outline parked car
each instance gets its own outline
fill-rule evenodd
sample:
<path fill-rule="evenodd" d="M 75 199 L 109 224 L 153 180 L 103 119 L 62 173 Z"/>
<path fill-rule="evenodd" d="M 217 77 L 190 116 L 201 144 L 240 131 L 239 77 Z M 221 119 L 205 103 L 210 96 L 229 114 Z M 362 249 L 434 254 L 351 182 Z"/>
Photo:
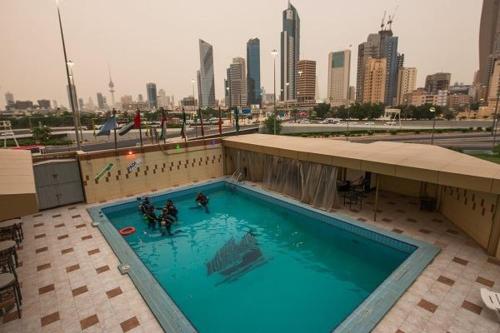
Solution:
<path fill-rule="evenodd" d="M 327 118 L 325 119 L 319 123 L 323 124 L 338 124 L 340 121 L 338 119 L 332 118 Z"/>

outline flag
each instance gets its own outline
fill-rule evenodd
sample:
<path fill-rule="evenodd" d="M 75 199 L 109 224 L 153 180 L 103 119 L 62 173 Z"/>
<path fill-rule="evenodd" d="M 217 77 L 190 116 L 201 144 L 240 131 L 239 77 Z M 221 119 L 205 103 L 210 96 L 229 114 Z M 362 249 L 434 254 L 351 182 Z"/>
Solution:
<path fill-rule="evenodd" d="M 201 109 L 198 109 L 200 119 L 201 131 L 202 136 L 204 139 L 204 129 L 203 118 Z"/>
<path fill-rule="evenodd" d="M 186 129 L 186 122 L 187 122 L 186 118 L 186 114 L 184 108 L 182 110 L 182 124 L 181 133 L 181 137 L 185 139 L 185 141 L 187 140 Z"/>
<path fill-rule="evenodd" d="M 239 120 L 239 112 L 238 108 L 235 107 L 234 111 L 235 119 L 235 123 L 236 131 L 238 134 L 240 129 Z"/>
<path fill-rule="evenodd" d="M 118 127 L 115 116 L 111 116 L 111 117 L 107 119 L 100 129 L 96 136 L 109 135 L 110 135 L 110 131 Z"/>
<path fill-rule="evenodd" d="M 161 139 L 165 140 L 166 138 L 167 124 L 167 120 L 166 111 L 162 109 L 161 129 L 160 138 Z"/>
<path fill-rule="evenodd" d="M 141 119 L 140 111 L 141 110 L 137 109 L 136 114 L 134 118 L 134 128 L 138 128 L 139 130 L 140 147 L 142 148 L 143 146 L 142 132 Z"/>
<path fill-rule="evenodd" d="M 141 117 L 140 112 L 138 109 L 134 118 L 134 128 L 139 128 L 140 130 L 141 126 Z"/>
<path fill-rule="evenodd" d="M 219 115 L 218 125 L 219 129 L 219 135 L 222 136 L 222 125 L 221 110 L 220 106 L 219 105 L 219 110 L 217 111 L 219 111 L 218 115 Z"/>

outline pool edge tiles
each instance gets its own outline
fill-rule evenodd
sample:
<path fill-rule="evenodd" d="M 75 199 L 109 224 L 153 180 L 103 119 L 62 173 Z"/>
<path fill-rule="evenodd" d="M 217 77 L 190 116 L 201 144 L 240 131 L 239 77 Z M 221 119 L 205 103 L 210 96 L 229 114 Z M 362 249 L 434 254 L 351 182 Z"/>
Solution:
<path fill-rule="evenodd" d="M 357 234 L 396 249 L 411 253 L 352 313 L 332 331 L 337 332 L 370 332 L 411 285 L 425 268 L 439 252 L 438 248 L 430 244 L 364 224 L 347 217 L 329 213 L 312 207 L 285 196 L 243 183 L 234 184 L 225 177 L 208 181 L 175 188 L 152 194 L 153 198 L 169 194 L 181 195 L 194 192 L 198 189 L 216 188 L 228 184 L 238 187 L 238 191 L 278 204 L 284 208 L 303 213 L 316 219 Z M 196 332 L 196 329 L 150 272 L 113 225 L 108 219 L 103 211 L 111 212 L 115 208 L 123 207 L 135 203 L 135 198 L 127 198 L 115 202 L 91 207 L 87 209 L 93 220 L 99 222 L 98 227 L 122 264 L 130 264 L 129 276 L 164 330 L 168 332 Z"/>

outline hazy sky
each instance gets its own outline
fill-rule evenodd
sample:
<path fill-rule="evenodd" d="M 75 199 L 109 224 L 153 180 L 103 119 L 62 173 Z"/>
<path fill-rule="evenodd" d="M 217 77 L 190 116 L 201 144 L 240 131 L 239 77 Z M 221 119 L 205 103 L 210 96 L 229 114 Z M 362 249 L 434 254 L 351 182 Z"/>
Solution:
<path fill-rule="evenodd" d="M 191 80 L 196 78 L 196 71 L 199 67 L 198 37 L 204 39 L 214 45 L 216 98 L 222 98 L 225 72 L 233 57 L 241 56 L 246 58 L 246 43 L 250 38 L 259 37 L 261 41 L 261 68 L 262 84 L 267 92 L 272 93 L 273 64 L 270 52 L 274 47 L 279 50 L 282 13 L 288 2 L 284 0 L 141 0 L 63 0 L 61 6 L 69 57 L 75 64 L 74 70 L 78 94 L 86 100 L 91 96 L 96 103 L 96 92 L 107 92 L 108 75 L 107 66 L 109 62 L 116 88 L 117 101 L 123 94 L 146 94 L 146 82 L 152 81 L 177 99 L 192 94 Z M 470 83 L 478 66 L 478 36 L 482 0 L 294 0 L 301 19 L 301 58 L 316 60 L 321 98 L 326 96 L 328 53 L 352 47 L 351 72 L 351 85 L 355 85 L 357 46 L 364 41 L 369 33 L 377 31 L 385 8 L 390 14 L 399 5 L 393 27 L 394 34 L 399 36 L 399 52 L 405 53 L 405 66 L 418 67 L 418 85 L 422 85 L 427 74 L 439 71 L 452 72 L 452 81 Z M 67 105 L 65 72 L 56 12 L 55 0 L 0 0 L 0 107 L 4 105 L 4 92 L 11 91 L 18 100 L 47 98 Z M 279 77 L 279 61 L 277 61 L 277 77 Z"/>

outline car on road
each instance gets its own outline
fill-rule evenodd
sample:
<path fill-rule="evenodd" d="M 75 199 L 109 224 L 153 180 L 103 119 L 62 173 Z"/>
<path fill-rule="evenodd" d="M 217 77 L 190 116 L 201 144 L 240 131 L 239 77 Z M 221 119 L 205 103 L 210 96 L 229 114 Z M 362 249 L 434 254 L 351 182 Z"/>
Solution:
<path fill-rule="evenodd" d="M 365 122 L 364 125 L 368 125 L 371 126 L 375 125 L 375 122 Z"/>
<path fill-rule="evenodd" d="M 319 123 L 321 124 L 338 124 L 340 121 L 338 119 L 332 118 L 326 118 Z"/>
<path fill-rule="evenodd" d="M 385 123 L 385 125 L 392 126 L 396 126 L 397 124 L 397 122 L 395 121 L 389 121 Z"/>

